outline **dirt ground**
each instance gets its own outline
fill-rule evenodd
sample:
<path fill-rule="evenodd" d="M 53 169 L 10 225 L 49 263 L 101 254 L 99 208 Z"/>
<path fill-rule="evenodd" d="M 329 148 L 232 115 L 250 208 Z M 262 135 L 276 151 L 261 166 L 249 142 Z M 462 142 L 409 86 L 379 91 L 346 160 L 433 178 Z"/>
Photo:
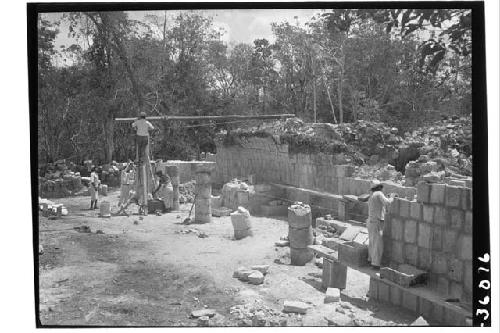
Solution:
<path fill-rule="evenodd" d="M 74 197 L 55 200 L 68 208 L 70 214 L 58 220 L 50 220 L 40 216 L 40 241 L 45 251 L 39 256 L 40 274 L 40 320 L 43 325 L 114 326 L 196 326 L 198 320 L 189 318 L 191 311 L 206 308 L 214 309 L 218 313 L 211 319 L 210 326 L 251 326 L 251 312 L 239 317 L 230 307 L 245 304 L 256 309 L 270 309 L 287 319 L 287 326 L 360 326 L 407 325 L 417 318 L 402 309 L 370 301 L 367 297 L 369 277 L 354 270 L 348 269 L 347 288 L 342 291 L 340 304 L 324 304 L 324 292 L 321 288 L 321 270 L 312 262 L 303 267 L 290 266 L 289 248 L 276 248 L 274 243 L 288 233 L 286 220 L 261 217 L 252 217 L 253 236 L 237 241 L 232 238 L 233 229 L 229 217 L 214 218 L 210 224 L 185 226 L 180 223 L 187 217 L 190 205 L 183 205 L 180 212 L 167 213 L 161 216 L 149 215 L 142 219 L 136 215 L 107 218 L 98 218 L 98 211 L 89 211 L 89 197 Z M 266 263 L 271 266 L 263 284 L 258 286 L 245 283 L 232 277 L 234 270 L 241 266 L 248 266 Z M 305 315 L 281 314 L 284 300 L 296 300 L 308 303 L 312 306 Z M 112 211 L 116 211 L 118 191 L 112 191 L 106 198 L 112 205 Z M 72 228 L 85 225 L 90 226 L 91 233 L 79 232 Z M 206 238 L 198 237 L 197 230 L 206 233 Z M 192 233 L 180 233 L 192 228 Z"/>

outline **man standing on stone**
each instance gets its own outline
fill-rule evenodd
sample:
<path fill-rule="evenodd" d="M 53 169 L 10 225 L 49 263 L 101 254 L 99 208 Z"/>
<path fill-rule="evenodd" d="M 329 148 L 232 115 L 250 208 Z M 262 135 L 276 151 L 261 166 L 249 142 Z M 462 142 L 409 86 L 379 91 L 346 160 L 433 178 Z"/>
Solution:
<path fill-rule="evenodd" d="M 379 269 L 383 252 L 383 238 L 384 220 L 387 206 L 392 203 L 394 198 L 392 194 L 389 199 L 382 193 L 383 185 L 377 180 L 372 182 L 371 189 L 372 193 L 368 201 L 368 215 L 367 226 L 369 237 L 369 261 L 371 261 L 371 266 L 376 269 Z"/>
<path fill-rule="evenodd" d="M 148 121 L 146 119 L 146 112 L 141 112 L 139 118 L 133 122 L 132 126 L 136 131 L 136 155 L 138 158 L 139 165 L 143 163 L 141 162 L 145 160 L 143 154 L 149 154 L 147 149 L 149 142 L 149 131 L 154 129 L 153 125 Z"/>

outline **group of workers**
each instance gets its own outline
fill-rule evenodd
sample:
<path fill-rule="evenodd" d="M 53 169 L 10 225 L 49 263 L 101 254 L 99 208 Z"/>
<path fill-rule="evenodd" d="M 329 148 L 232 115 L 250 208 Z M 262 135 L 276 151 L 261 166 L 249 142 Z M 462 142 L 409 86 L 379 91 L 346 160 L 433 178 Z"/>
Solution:
<path fill-rule="evenodd" d="M 372 184 L 370 191 L 372 192 L 368 200 L 368 213 L 367 226 L 369 238 L 368 255 L 368 259 L 371 265 L 375 269 L 379 269 L 384 249 L 383 244 L 383 235 L 385 214 L 388 207 L 397 195 L 393 194 L 387 197 L 382 193 L 383 185 L 379 181 L 375 180 Z M 132 126 L 136 131 L 136 150 L 139 164 L 144 163 L 144 154 L 149 154 L 148 150 L 149 140 L 149 131 L 154 130 L 153 124 L 146 120 L 146 114 L 142 112 L 139 118 L 133 122 Z M 120 197 L 118 206 L 125 207 L 131 202 L 139 203 L 134 189 L 134 183 L 136 179 L 136 166 L 130 161 L 126 168 L 122 171 Z M 153 198 L 160 198 L 164 203 L 166 209 L 172 208 L 172 196 L 173 192 L 171 183 L 169 177 L 160 170 L 156 172 L 157 180 L 157 184 L 156 188 L 152 193 Z M 97 209 L 99 179 L 94 167 L 92 170 L 89 190 L 91 195 L 91 209 Z"/>
<path fill-rule="evenodd" d="M 120 209 L 126 208 L 130 203 L 134 203 L 140 206 L 139 201 L 139 194 L 135 188 L 137 173 L 137 164 L 141 165 L 146 161 L 145 156 L 149 156 L 149 131 L 154 130 L 153 124 L 146 120 L 146 114 L 141 112 L 140 117 L 132 123 L 132 127 L 136 130 L 135 142 L 136 146 L 136 163 L 129 161 L 125 169 L 121 171 L 120 184 L 120 193 L 118 205 Z M 147 202 L 148 199 L 155 199 L 163 201 L 165 211 L 171 209 L 173 197 L 173 190 L 170 179 L 162 170 L 156 171 L 155 187 L 150 196 L 143 201 Z M 91 204 L 90 209 L 97 209 L 100 181 L 95 167 L 92 167 L 89 186 L 89 191 L 91 198 Z"/>

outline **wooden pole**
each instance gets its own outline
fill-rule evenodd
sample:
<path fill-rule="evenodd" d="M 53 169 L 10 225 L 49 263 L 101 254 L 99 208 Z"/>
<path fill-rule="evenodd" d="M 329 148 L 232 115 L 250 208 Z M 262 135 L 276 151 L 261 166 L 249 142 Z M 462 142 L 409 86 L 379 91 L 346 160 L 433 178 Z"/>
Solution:
<path fill-rule="evenodd" d="M 262 119 L 275 119 L 290 118 L 295 117 L 295 114 L 277 114 L 273 115 L 252 115 L 248 116 L 244 115 L 237 115 L 215 116 L 156 116 L 146 117 L 146 119 L 151 121 L 154 120 L 179 121 L 186 121 L 205 120 L 209 121 L 214 120 L 239 120 Z M 115 118 L 115 121 L 120 122 L 128 122 L 136 120 L 138 118 Z"/>

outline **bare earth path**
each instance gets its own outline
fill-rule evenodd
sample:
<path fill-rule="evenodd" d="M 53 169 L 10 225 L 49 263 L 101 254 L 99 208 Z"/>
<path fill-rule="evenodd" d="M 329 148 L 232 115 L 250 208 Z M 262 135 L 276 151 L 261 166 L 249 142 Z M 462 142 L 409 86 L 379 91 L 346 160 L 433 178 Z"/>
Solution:
<path fill-rule="evenodd" d="M 234 305 L 257 302 L 277 311 L 282 310 L 284 300 L 298 300 L 309 303 L 312 307 L 306 315 L 288 315 L 288 325 L 325 326 L 329 324 L 344 325 L 407 325 L 414 320 L 414 316 L 398 308 L 371 302 L 367 298 L 369 277 L 353 270 L 348 271 L 347 289 L 342 292 L 342 304 L 323 304 L 324 293 L 321 289 L 321 270 L 311 263 L 303 267 L 289 266 L 288 248 L 276 248 L 273 243 L 287 233 L 287 222 L 282 220 L 260 217 L 252 217 L 254 236 L 238 241 L 232 240 L 232 227 L 229 217 L 214 218 L 210 224 L 185 226 L 179 223 L 186 217 L 189 206 L 182 206 L 182 211 L 161 216 L 150 215 L 141 220 L 138 216 L 99 218 L 96 211 L 88 211 L 89 197 L 76 197 L 56 200 L 68 207 L 69 215 L 59 220 L 49 220 L 40 216 L 40 242 L 44 248 L 44 254 L 40 255 L 40 320 L 44 325 L 195 326 L 197 321 L 189 318 L 191 311 L 208 307 L 216 310 L 218 314 L 212 320 L 212 325 L 236 326 L 242 323 L 228 311 Z M 240 281 L 232 277 L 233 271 L 240 266 L 250 266 L 268 263 L 271 267 L 263 285 L 255 286 Z M 207 234 L 208 238 L 199 238 L 196 233 L 178 233 L 189 229 L 196 229 Z M 118 192 L 114 191 L 107 198 L 115 211 Z M 92 233 L 80 233 L 72 228 L 84 225 L 90 226 Z"/>

